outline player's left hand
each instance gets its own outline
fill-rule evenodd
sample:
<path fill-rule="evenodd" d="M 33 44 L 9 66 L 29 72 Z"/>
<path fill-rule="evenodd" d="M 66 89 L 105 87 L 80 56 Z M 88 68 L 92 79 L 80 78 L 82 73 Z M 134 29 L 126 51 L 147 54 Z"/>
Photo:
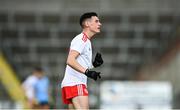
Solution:
<path fill-rule="evenodd" d="M 93 63 L 93 65 L 95 68 L 101 66 L 103 64 L 103 60 L 101 54 L 99 53 L 97 53 L 95 57 L 95 59 Z"/>
<path fill-rule="evenodd" d="M 99 78 L 100 80 L 101 76 L 100 74 L 102 74 L 100 72 L 92 71 L 88 69 L 87 69 L 84 74 L 88 77 L 95 80 L 95 81 Z"/>

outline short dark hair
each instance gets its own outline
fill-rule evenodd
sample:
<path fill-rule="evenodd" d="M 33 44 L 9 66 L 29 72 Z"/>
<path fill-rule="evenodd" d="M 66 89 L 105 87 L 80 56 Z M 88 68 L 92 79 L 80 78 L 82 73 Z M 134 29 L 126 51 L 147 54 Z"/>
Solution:
<path fill-rule="evenodd" d="M 43 69 L 40 67 L 36 67 L 35 66 L 34 71 L 40 72 L 43 72 Z"/>
<path fill-rule="evenodd" d="M 81 27 L 83 27 L 83 22 L 87 19 L 92 17 L 93 16 L 97 16 L 98 17 L 97 13 L 93 12 L 86 12 L 88 13 L 84 13 L 80 18 L 80 21 L 79 22 Z"/>

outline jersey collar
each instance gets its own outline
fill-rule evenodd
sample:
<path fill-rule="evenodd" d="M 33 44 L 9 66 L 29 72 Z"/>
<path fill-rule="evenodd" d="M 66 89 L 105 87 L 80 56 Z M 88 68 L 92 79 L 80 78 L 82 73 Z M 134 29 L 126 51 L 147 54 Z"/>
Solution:
<path fill-rule="evenodd" d="M 90 40 L 87 34 L 83 32 L 84 36 L 88 39 Z"/>

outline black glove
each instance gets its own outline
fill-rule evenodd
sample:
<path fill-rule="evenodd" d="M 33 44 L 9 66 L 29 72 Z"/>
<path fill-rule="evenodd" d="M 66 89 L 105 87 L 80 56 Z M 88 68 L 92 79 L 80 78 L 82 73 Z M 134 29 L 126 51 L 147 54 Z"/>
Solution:
<path fill-rule="evenodd" d="M 98 67 L 103 64 L 103 60 L 100 53 L 97 53 L 95 57 L 95 59 L 93 63 L 93 65 L 95 68 Z"/>
<path fill-rule="evenodd" d="M 88 68 L 85 72 L 85 75 L 90 78 L 95 80 L 95 81 L 99 78 L 100 79 L 101 78 L 100 74 L 102 74 L 100 72 L 92 71 L 91 72 Z"/>

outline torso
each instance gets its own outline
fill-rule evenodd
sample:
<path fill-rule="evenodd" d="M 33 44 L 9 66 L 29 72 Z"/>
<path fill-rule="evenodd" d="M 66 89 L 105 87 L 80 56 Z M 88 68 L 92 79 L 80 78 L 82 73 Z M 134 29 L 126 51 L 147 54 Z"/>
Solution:
<path fill-rule="evenodd" d="M 92 68 L 92 48 L 91 43 L 90 41 L 84 33 L 82 33 L 78 35 L 72 40 L 70 48 L 71 50 L 75 50 L 79 52 L 80 54 L 77 58 L 77 62 L 82 66 L 85 68 Z M 79 84 L 85 84 L 86 86 L 87 81 L 87 77 L 82 73 L 79 72 L 75 70 L 69 66 L 67 65 L 66 67 L 65 74 L 64 78 L 62 82 L 61 87 L 67 86 L 71 86 Z"/>

